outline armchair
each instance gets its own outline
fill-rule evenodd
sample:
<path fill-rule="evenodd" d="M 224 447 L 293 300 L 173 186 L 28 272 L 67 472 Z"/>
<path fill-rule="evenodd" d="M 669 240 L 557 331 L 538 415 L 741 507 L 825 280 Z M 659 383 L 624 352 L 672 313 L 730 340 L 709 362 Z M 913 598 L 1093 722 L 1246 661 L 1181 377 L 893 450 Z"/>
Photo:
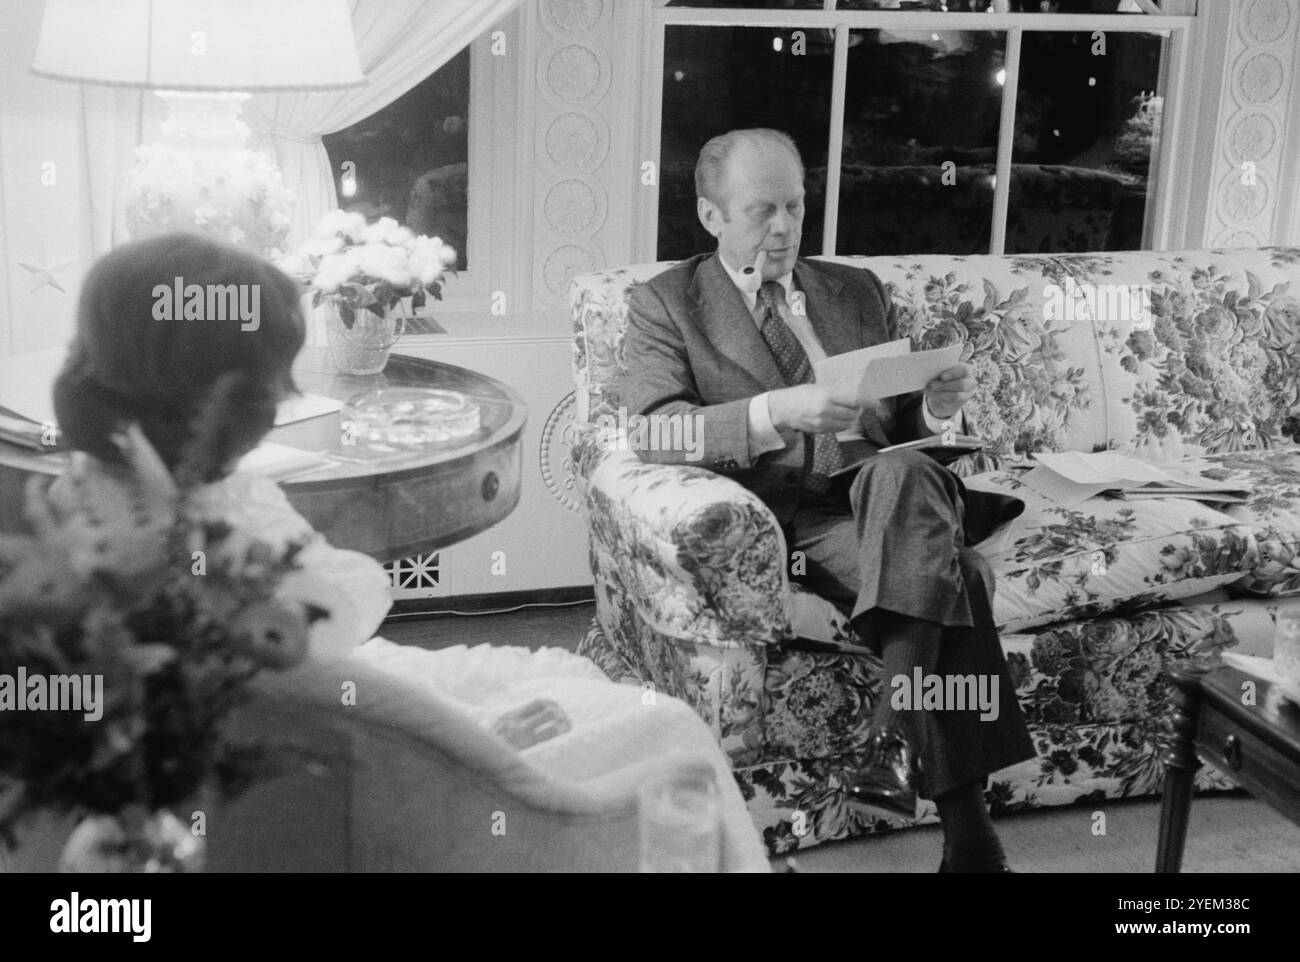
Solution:
<path fill-rule="evenodd" d="M 602 415 L 618 418 L 612 382 L 620 364 L 628 288 L 669 266 L 657 263 L 576 278 L 573 289 L 577 405 L 573 457 L 588 519 L 597 613 L 578 649 L 613 678 L 670 694 L 690 704 L 709 725 L 733 765 L 734 776 L 772 853 L 847 835 L 902 826 L 909 821 L 868 818 L 846 808 L 842 791 L 862 764 L 880 663 L 854 636 L 846 618 L 834 605 L 788 580 L 785 538 L 774 516 L 756 496 L 729 478 L 699 468 L 643 464 L 635 452 L 624 449 L 615 430 L 600 425 Z M 933 821 L 935 814 L 927 808 L 921 821 Z"/>
<path fill-rule="evenodd" d="M 392 645 L 386 665 L 357 657 L 306 663 L 288 672 L 258 677 L 251 698 L 234 719 L 230 735 L 237 743 L 275 733 L 279 742 L 300 745 L 303 754 L 229 804 L 207 806 L 208 872 L 392 871 L 443 872 L 637 871 L 638 865 L 637 788 L 650 778 L 680 769 L 717 774 L 723 763 L 698 722 L 683 706 L 661 698 L 655 708 L 683 720 L 674 743 L 595 774 L 579 773 L 593 753 L 578 727 L 567 735 L 519 752 L 488 732 L 456 693 L 479 699 L 486 686 L 469 663 L 483 660 L 483 650 L 429 652 Z M 75 821 L 43 813 L 21 827 L 15 852 L 0 846 L 0 872 L 52 871 Z M 767 872 L 769 866 L 734 787 L 722 787 L 722 870 Z M 448 694 L 442 676 L 422 683 L 422 662 L 464 676 L 461 691 Z M 586 725 L 592 739 L 620 721 L 608 698 L 599 722 Z M 623 726 L 626 730 L 645 709 L 637 698 L 625 699 Z M 357 703 L 344 704 L 340 694 L 351 686 Z M 588 679 L 587 687 L 616 688 L 605 680 Z M 537 691 L 546 694 L 546 679 L 538 680 Z"/>

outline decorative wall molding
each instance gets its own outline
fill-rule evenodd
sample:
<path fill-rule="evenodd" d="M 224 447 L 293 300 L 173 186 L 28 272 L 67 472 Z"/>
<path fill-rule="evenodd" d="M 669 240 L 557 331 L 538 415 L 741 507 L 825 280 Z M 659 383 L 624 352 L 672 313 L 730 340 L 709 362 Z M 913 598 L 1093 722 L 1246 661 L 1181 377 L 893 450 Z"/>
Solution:
<path fill-rule="evenodd" d="M 572 433 L 576 428 L 575 414 L 576 392 L 570 392 L 553 409 L 545 422 L 540 443 L 539 460 L 542 478 L 551 494 L 567 509 L 577 514 L 582 514 L 576 471 L 570 452 Z"/>
<path fill-rule="evenodd" d="M 600 117 L 583 108 L 575 108 L 554 117 L 546 128 L 544 135 L 545 158 L 557 168 L 587 173 L 595 171 L 603 162 L 608 154 L 609 146 L 609 130 Z"/>
<path fill-rule="evenodd" d="M 1214 103 L 1201 104 L 1201 118 L 1217 117 L 1217 123 L 1204 123 L 1203 129 L 1215 138 L 1214 168 L 1208 179 L 1211 194 L 1200 244 L 1212 247 L 1254 246 L 1283 242 L 1290 230 L 1291 204 L 1286 201 L 1287 181 L 1296 177 L 1285 157 L 1286 118 L 1296 116 L 1300 105 L 1300 86 L 1297 81 L 1295 45 L 1300 24 L 1300 0 L 1248 0 L 1227 5 L 1216 14 L 1227 18 L 1222 61 L 1226 66 L 1216 112 Z"/>
<path fill-rule="evenodd" d="M 634 115 L 641 53 L 634 28 L 640 12 L 635 4 L 616 4 L 608 0 L 537 0 L 536 28 L 526 55 L 531 58 L 536 87 L 533 108 L 533 280 L 534 308 L 567 310 L 565 298 L 572 275 L 602 268 L 627 257 L 632 237 L 631 213 L 634 182 L 622 167 L 630 150 L 633 132 L 628 121 Z"/>

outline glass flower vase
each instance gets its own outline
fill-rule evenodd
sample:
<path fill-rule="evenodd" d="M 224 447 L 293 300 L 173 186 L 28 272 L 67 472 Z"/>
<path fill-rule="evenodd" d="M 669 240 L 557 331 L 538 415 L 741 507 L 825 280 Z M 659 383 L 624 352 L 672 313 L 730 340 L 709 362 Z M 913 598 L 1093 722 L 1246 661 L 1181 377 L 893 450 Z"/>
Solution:
<path fill-rule="evenodd" d="M 391 307 L 381 316 L 365 309 L 356 311 L 351 327 L 346 324 L 337 299 L 329 298 L 322 302 L 319 308 L 324 314 L 328 349 L 335 369 L 341 373 L 356 375 L 373 375 L 383 371 L 392 348 L 403 333 L 408 317 L 405 306 L 401 301 Z"/>

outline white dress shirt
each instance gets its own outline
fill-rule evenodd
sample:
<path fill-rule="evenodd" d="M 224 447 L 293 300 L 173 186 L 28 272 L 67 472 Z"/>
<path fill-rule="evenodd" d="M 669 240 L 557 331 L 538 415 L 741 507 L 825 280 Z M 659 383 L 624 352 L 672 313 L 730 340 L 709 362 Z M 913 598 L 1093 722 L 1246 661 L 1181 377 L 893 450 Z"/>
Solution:
<path fill-rule="evenodd" d="M 770 391 L 751 397 L 748 409 L 748 433 L 751 458 L 787 447 L 787 443 L 773 423 L 768 403 Z M 785 298 L 777 304 L 781 317 L 794 334 L 813 365 L 827 357 L 826 352 L 818 339 L 805 311 L 795 312 L 789 307 L 793 302 L 793 273 L 789 272 L 776 280 L 784 288 Z M 753 280 L 732 269 L 719 254 L 719 261 L 737 287 L 757 326 L 761 328 L 762 314 L 757 305 L 757 288 L 753 289 Z M 945 420 L 932 416 L 927 401 L 923 401 L 923 415 L 926 427 L 936 434 L 942 433 Z M 953 419 L 960 418 L 961 411 L 954 413 Z"/>

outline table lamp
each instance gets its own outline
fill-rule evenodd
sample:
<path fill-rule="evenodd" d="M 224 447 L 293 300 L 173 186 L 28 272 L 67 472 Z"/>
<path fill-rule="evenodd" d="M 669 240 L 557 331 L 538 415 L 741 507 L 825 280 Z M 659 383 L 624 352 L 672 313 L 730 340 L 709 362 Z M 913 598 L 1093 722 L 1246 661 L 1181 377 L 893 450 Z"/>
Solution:
<path fill-rule="evenodd" d="M 125 186 L 126 224 L 133 240 L 175 230 L 193 230 L 212 235 L 263 256 L 273 256 L 284 246 L 295 197 L 282 183 L 279 170 L 269 158 L 245 147 L 250 128 L 239 118 L 243 103 L 254 92 L 333 90 L 363 85 L 347 3 L 337 0 L 46 0 L 32 72 L 41 76 L 84 83 L 152 89 L 169 105 L 160 142 L 140 147 Z"/>

